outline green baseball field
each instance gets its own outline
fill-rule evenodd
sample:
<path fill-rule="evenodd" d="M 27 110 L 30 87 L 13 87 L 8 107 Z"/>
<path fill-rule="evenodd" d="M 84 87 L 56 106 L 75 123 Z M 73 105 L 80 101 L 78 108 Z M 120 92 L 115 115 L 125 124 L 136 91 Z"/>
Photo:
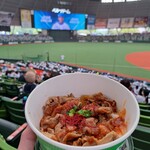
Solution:
<path fill-rule="evenodd" d="M 65 57 L 63 62 L 80 66 L 88 67 L 89 68 L 93 68 L 100 71 L 106 71 L 112 73 L 116 73 L 116 74 L 139 79 L 143 79 L 149 81 L 150 81 L 150 44 L 136 43 L 48 43 L 46 44 L 25 44 L 6 46 L 0 46 L 0 58 L 11 59 L 22 59 L 24 56 L 29 58 L 32 57 L 37 57 L 38 55 L 42 56 L 42 59 L 45 60 L 49 59 L 51 61 L 61 62 L 60 56 L 64 54 Z"/>

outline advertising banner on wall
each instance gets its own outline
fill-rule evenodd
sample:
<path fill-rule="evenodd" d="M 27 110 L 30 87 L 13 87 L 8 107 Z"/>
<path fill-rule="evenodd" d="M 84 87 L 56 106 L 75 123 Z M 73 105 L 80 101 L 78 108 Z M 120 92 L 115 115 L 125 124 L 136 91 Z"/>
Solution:
<path fill-rule="evenodd" d="M 107 26 L 107 19 L 102 19 L 98 18 L 96 19 L 95 28 L 97 29 L 102 28 L 106 28 Z"/>
<path fill-rule="evenodd" d="M 95 24 L 96 16 L 94 15 L 88 15 L 87 22 L 87 29 L 91 30 L 94 29 L 95 29 Z"/>
<path fill-rule="evenodd" d="M 22 9 L 20 10 L 21 22 L 21 26 L 25 28 L 31 28 L 32 27 L 31 14 L 31 10 Z"/>
<path fill-rule="evenodd" d="M 120 24 L 120 18 L 110 18 L 109 20 L 108 18 L 107 28 L 118 28 Z"/>
<path fill-rule="evenodd" d="M 134 22 L 134 18 L 132 17 L 128 18 L 123 18 L 121 19 L 121 23 L 120 27 L 123 28 L 129 28 L 133 27 Z"/>
<path fill-rule="evenodd" d="M 11 24 L 11 22 L 14 16 L 14 13 L 8 12 L 6 12 L 0 11 L 0 26 L 10 26 Z"/>
<path fill-rule="evenodd" d="M 148 17 L 136 17 L 134 21 L 134 27 L 146 27 L 148 24 Z"/>
<path fill-rule="evenodd" d="M 94 25 L 95 23 L 96 16 L 94 15 L 88 15 L 87 24 L 90 25 Z"/>

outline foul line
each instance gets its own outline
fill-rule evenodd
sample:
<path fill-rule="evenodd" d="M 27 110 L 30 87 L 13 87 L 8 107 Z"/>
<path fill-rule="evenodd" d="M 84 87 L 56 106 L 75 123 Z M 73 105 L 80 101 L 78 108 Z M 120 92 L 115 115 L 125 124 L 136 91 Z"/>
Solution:
<path fill-rule="evenodd" d="M 59 63 L 72 66 L 77 67 L 83 68 L 96 71 L 101 72 L 103 72 L 108 73 L 108 72 L 112 74 L 127 78 L 131 78 L 137 80 L 141 80 L 144 81 L 142 80 L 149 82 L 150 82 L 150 79 L 140 77 L 128 75 L 116 72 L 114 72 L 107 70 L 98 69 L 84 66 L 76 64 L 69 63 L 65 62 L 59 62 Z"/>
<path fill-rule="evenodd" d="M 90 64 L 90 63 L 82 63 L 82 62 L 79 62 L 75 64 L 80 65 L 81 63 L 82 65 L 88 65 L 89 66 L 90 65 L 90 66 L 106 66 L 106 67 L 114 67 L 115 68 L 117 67 L 117 68 L 131 68 L 131 69 L 138 69 L 139 67 L 136 66 L 126 66 L 126 65 L 111 65 L 111 64 Z M 150 69 L 150 67 L 146 67 L 146 66 L 140 66 L 140 68 L 144 69 L 143 68 L 145 68 L 145 69 Z M 72 63 L 71 64 L 72 64 Z M 143 68 L 142 67 L 143 67 Z"/>

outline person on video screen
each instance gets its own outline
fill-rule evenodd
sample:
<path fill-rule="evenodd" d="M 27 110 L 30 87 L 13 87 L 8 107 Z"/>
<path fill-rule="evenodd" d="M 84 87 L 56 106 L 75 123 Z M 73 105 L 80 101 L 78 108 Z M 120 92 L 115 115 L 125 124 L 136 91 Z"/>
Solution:
<path fill-rule="evenodd" d="M 60 13 L 59 15 L 58 13 L 58 21 L 57 22 L 53 24 L 52 29 L 55 30 L 70 30 L 70 28 L 68 24 L 64 22 L 64 14 Z"/>

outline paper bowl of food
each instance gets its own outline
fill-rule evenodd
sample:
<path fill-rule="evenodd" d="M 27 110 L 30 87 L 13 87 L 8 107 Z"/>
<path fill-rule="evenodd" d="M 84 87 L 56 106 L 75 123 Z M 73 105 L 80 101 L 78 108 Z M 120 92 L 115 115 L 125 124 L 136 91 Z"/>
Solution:
<path fill-rule="evenodd" d="M 25 113 L 27 121 L 29 125 L 33 131 L 37 136 L 42 150 L 105 150 L 103 149 L 111 150 L 115 150 L 120 147 L 123 143 L 132 133 L 135 129 L 138 123 L 140 113 L 139 109 L 138 104 L 133 94 L 126 88 L 118 82 L 104 77 L 99 75 L 90 74 L 82 73 L 72 73 L 58 76 L 48 80 L 42 83 L 32 92 L 28 98 L 25 108 Z"/>

